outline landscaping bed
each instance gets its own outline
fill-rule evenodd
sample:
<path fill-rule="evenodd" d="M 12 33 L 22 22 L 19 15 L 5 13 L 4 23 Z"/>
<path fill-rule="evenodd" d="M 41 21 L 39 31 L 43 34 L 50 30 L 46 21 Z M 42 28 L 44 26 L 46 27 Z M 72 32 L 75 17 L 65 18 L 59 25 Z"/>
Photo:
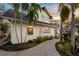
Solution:
<path fill-rule="evenodd" d="M 7 23 L 0 22 L 0 39 L 4 38 L 6 35 L 7 37 L 7 35 L 9 31 L 9 24 Z"/>
<path fill-rule="evenodd" d="M 72 45 L 71 47 L 70 43 L 64 42 L 65 41 L 62 42 L 60 41 L 55 44 L 56 49 L 59 53 L 60 55 L 65 56 L 71 56 L 72 54 Z"/>
<path fill-rule="evenodd" d="M 70 41 L 71 37 L 70 39 L 70 33 L 64 33 L 66 34 L 62 34 L 64 35 L 63 40 L 64 41 L 58 41 L 55 45 L 56 48 L 60 55 L 64 56 L 68 56 L 73 55 L 72 52 L 71 39 Z M 79 56 L 79 35 L 76 35 L 75 38 L 75 53 L 74 54 L 75 56 Z"/>
<path fill-rule="evenodd" d="M 75 41 L 76 39 L 76 55 L 79 56 L 79 36 L 76 36 Z"/>
<path fill-rule="evenodd" d="M 29 40 L 29 41 L 25 43 L 21 43 L 13 44 L 10 42 L 9 42 L 5 44 L 0 47 L 1 50 L 10 51 L 18 51 L 30 48 L 34 47 L 43 42 L 48 40 L 52 40 L 54 38 L 52 36 L 48 37 L 49 36 L 38 36 L 37 38 L 33 40 Z"/>
<path fill-rule="evenodd" d="M 63 39 L 62 37 L 63 40 L 62 41 L 58 41 L 55 45 L 56 48 L 60 55 L 65 56 L 71 56 L 72 54 L 72 48 L 71 44 L 70 35 L 72 33 L 69 32 L 67 32 L 63 34 Z"/>

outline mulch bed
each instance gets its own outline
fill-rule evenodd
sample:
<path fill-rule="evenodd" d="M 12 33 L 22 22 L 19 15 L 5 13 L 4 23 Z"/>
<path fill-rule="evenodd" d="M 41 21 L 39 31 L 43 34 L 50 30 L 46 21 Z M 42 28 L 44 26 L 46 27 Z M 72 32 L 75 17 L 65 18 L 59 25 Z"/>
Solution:
<path fill-rule="evenodd" d="M 7 44 L 3 45 L 0 47 L 1 50 L 5 50 L 5 51 L 21 51 L 22 50 L 28 49 L 37 46 L 38 44 L 41 44 L 37 42 L 37 43 L 35 39 L 31 41 L 30 39 L 28 42 L 25 43 L 12 44 L 11 42 L 7 43 Z M 46 39 L 45 41 L 47 41 Z M 44 42 L 44 41 L 43 41 Z M 42 43 L 42 42 L 41 43 Z"/>

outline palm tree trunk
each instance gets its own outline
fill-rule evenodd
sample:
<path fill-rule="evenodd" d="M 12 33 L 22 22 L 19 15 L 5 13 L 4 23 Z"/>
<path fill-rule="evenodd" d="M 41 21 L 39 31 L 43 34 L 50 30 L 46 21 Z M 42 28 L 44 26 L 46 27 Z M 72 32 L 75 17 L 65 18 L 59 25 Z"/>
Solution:
<path fill-rule="evenodd" d="M 74 13 L 75 9 L 74 4 L 71 4 L 72 10 L 72 14 L 71 27 L 71 44 L 73 48 L 73 54 L 75 54 L 75 17 Z"/>
<path fill-rule="evenodd" d="M 16 20 L 15 21 L 14 24 L 15 22 L 15 32 L 16 38 L 19 44 L 19 41 L 17 33 L 16 24 Z M 16 19 L 16 14 L 15 16 L 15 20 Z"/>
<path fill-rule="evenodd" d="M 26 29 L 25 38 L 24 42 L 26 42 L 27 35 L 27 31 Z M 27 30 L 27 27 L 26 28 Z"/>
<path fill-rule="evenodd" d="M 22 42 L 22 13 L 21 15 L 21 44 Z M 20 5 L 21 9 L 21 13 L 22 11 L 22 2 Z"/>
<path fill-rule="evenodd" d="M 60 24 L 61 28 L 60 32 L 61 38 L 60 36 L 60 41 L 62 41 L 62 29 L 63 31 L 62 26 L 62 18 L 61 21 L 61 26 Z"/>
<path fill-rule="evenodd" d="M 57 28 L 55 28 L 55 38 L 57 38 Z"/>

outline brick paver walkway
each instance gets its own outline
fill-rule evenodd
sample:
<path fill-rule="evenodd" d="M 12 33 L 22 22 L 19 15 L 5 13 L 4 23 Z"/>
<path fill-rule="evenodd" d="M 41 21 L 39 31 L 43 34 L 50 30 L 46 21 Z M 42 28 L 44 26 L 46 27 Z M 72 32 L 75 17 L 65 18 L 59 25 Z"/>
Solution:
<path fill-rule="evenodd" d="M 16 52 L 12 51 L 14 52 L 9 52 L 1 50 L 0 51 L 0 56 L 60 56 L 58 52 L 57 52 L 55 48 L 55 43 L 59 40 L 55 39 L 54 40 L 50 40 L 42 43 L 35 47 L 28 49 L 20 51 L 14 51 Z"/>

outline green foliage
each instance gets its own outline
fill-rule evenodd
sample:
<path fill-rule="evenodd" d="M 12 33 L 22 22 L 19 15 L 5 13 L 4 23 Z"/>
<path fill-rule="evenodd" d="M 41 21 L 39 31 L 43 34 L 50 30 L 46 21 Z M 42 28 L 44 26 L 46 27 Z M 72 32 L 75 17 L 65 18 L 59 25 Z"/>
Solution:
<path fill-rule="evenodd" d="M 37 42 L 40 43 L 44 41 L 45 41 L 44 37 L 40 36 L 39 35 L 36 39 Z"/>
<path fill-rule="evenodd" d="M 59 41 L 61 42 L 57 42 L 57 47 L 58 51 L 67 55 L 72 55 L 72 48 L 70 44 L 71 43 L 68 43 L 64 41 L 63 42 Z"/>
<path fill-rule="evenodd" d="M 8 51 L 17 51 L 26 49 L 31 48 L 37 45 L 42 42 L 46 41 L 47 40 L 51 40 L 52 38 L 52 36 L 47 37 L 49 36 L 38 36 L 37 39 L 31 40 L 29 40 L 29 41 L 25 43 L 21 43 L 13 44 L 10 42 L 7 43 L 1 46 L 0 49 Z"/>
<path fill-rule="evenodd" d="M 9 24 L 7 23 L 0 23 L 0 30 L 2 30 L 5 34 L 9 29 Z"/>
<path fill-rule="evenodd" d="M 68 55 L 72 55 L 72 47 L 70 43 L 71 43 L 71 39 L 70 41 L 71 37 L 71 33 L 69 31 L 65 31 L 67 32 L 63 33 L 63 41 L 61 41 L 57 42 L 57 47 L 58 51 L 64 54 Z"/>
<path fill-rule="evenodd" d="M 79 49 L 79 36 L 76 36 L 75 41 L 76 39 L 76 48 Z"/>
<path fill-rule="evenodd" d="M 29 24 L 33 23 L 32 24 L 36 24 L 37 20 L 39 17 L 38 17 L 38 9 L 40 11 L 42 10 L 41 6 L 38 4 L 37 3 L 30 3 L 30 4 L 29 3 L 21 3 L 21 4 L 18 4 L 18 3 L 12 3 L 11 5 L 12 5 L 13 9 L 15 13 L 15 15 L 18 15 L 19 14 L 19 12 L 21 10 L 22 13 L 24 11 L 26 12 L 27 11 L 27 16 L 29 18 Z M 19 10 L 19 9 L 21 9 Z"/>
<path fill-rule="evenodd" d="M 69 42 L 71 42 L 70 38 L 71 40 L 71 33 L 68 31 L 65 32 L 67 33 L 63 33 L 63 37 L 64 41 L 71 43 Z"/>
<path fill-rule="evenodd" d="M 37 42 L 40 43 L 44 41 L 53 39 L 52 36 L 38 36 L 36 39 Z"/>
<path fill-rule="evenodd" d="M 0 49 L 8 51 L 17 51 L 26 49 L 31 48 L 37 45 L 34 43 L 23 43 L 13 44 L 10 42 L 0 47 Z"/>
<path fill-rule="evenodd" d="M 72 55 L 72 48 L 70 44 L 69 43 L 65 43 L 64 47 L 65 49 L 66 54 L 71 55 Z"/>
<path fill-rule="evenodd" d="M 76 55 L 79 55 L 79 35 L 75 37 L 75 38 L 76 44 L 75 42 L 76 46 Z"/>
<path fill-rule="evenodd" d="M 60 4 L 59 7 L 60 15 L 62 22 L 63 22 L 69 18 L 70 13 L 70 9 L 67 5 L 63 4 Z"/>
<path fill-rule="evenodd" d="M 9 30 L 9 24 L 7 23 L 0 22 L 0 29 L 1 33 L 0 31 L 1 36 L 0 34 L 0 39 L 4 38 L 6 36 L 6 32 L 7 34 Z"/>
<path fill-rule="evenodd" d="M 79 16 L 77 16 L 76 19 L 77 21 L 79 18 Z"/>

